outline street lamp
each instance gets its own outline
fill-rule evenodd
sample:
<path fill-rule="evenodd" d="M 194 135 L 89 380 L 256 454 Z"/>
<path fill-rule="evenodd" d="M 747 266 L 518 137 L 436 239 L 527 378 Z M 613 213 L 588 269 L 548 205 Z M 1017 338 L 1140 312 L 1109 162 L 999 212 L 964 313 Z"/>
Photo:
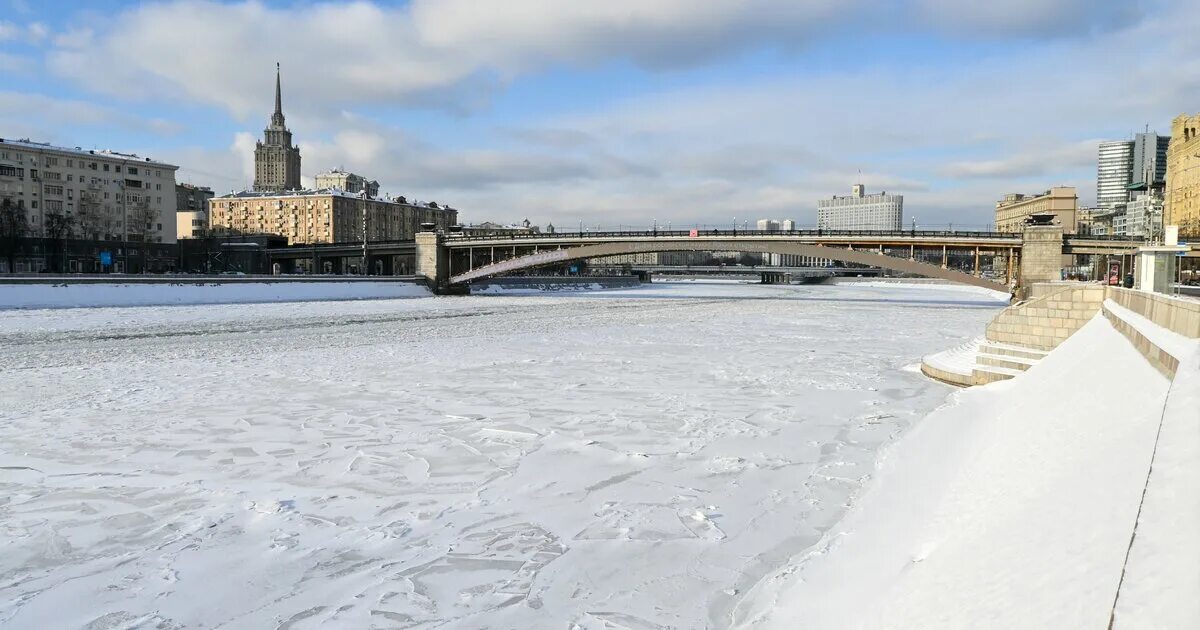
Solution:
<path fill-rule="evenodd" d="M 362 217 L 362 237 L 363 241 L 362 248 L 362 275 L 368 275 L 367 269 L 368 257 L 368 228 L 367 224 L 368 218 L 366 196 L 366 188 L 359 193 L 361 205 Z"/>

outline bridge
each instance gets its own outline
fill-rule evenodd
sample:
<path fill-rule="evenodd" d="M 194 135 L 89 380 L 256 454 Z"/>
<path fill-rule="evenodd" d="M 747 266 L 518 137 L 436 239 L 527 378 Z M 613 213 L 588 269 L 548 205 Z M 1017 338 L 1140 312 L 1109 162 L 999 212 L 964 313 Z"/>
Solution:
<path fill-rule="evenodd" d="M 491 276 L 586 259 L 646 253 L 699 251 L 746 252 L 787 255 L 873 267 L 999 290 L 1060 278 L 1064 256 L 1078 254 L 1133 255 L 1142 242 L 1132 239 L 1064 235 L 1061 226 L 1031 225 L 1022 233 L 943 231 L 848 231 L 802 230 L 784 231 L 690 230 L 631 232 L 588 232 L 541 234 L 468 235 L 421 232 L 416 239 L 416 271 L 440 291 Z M 994 278 L 984 277 L 984 267 L 991 268 L 998 259 L 1004 270 Z"/>

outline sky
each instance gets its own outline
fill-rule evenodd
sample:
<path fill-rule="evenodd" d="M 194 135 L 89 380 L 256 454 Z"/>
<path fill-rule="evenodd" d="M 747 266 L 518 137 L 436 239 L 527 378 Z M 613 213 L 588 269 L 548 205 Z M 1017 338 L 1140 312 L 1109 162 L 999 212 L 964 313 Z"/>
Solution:
<path fill-rule="evenodd" d="M 1095 201 L 1096 143 L 1147 129 L 1168 133 L 1173 116 L 1200 110 L 1200 17 L 1193 0 L 832 0 L 411 0 L 407 2 L 0 0 L 0 137 L 130 152 L 181 165 L 177 179 L 226 193 L 252 185 L 253 148 L 273 109 L 275 63 L 281 64 L 284 114 L 301 150 L 304 180 L 333 167 L 345 168 L 379 181 L 384 192 L 459 208 L 461 220 L 615 227 L 722 225 L 771 217 L 815 225 L 817 199 L 848 193 L 853 184 L 904 195 L 905 225 L 987 229 L 996 200 L 1010 192 L 1036 193 L 1058 185 L 1077 186 L 1082 205 Z"/>

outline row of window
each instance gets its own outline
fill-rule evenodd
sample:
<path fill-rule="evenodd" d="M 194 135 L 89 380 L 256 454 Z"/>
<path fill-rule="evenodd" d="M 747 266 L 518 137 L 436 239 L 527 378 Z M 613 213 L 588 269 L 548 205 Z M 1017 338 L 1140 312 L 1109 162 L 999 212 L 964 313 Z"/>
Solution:
<path fill-rule="evenodd" d="M 122 173 L 122 165 L 91 161 L 78 160 L 78 168 L 88 168 L 92 170 L 112 171 L 118 173 Z M 0 159 L 7 160 L 22 161 L 23 154 L 19 152 L 0 151 Z M 137 175 L 140 171 L 144 171 L 144 175 L 149 176 L 152 170 L 126 164 L 125 172 L 132 175 Z M 42 166 L 59 166 L 60 158 L 53 156 L 45 156 L 42 162 Z M 76 168 L 76 160 L 68 158 L 65 162 L 65 168 Z M 161 168 L 153 170 L 154 177 L 162 177 Z M 29 162 L 34 165 L 38 163 L 35 157 Z"/>

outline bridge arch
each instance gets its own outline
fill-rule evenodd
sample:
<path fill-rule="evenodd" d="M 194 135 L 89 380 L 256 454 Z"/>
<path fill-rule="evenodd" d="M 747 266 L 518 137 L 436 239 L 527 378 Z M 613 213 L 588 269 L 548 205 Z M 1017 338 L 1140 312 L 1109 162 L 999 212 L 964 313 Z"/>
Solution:
<path fill-rule="evenodd" d="M 1008 291 L 1004 284 L 940 266 L 909 259 L 886 255 L 874 250 L 857 250 L 846 248 L 776 240 L 720 239 L 689 238 L 679 239 L 664 238 L 646 241 L 607 242 L 538 252 L 482 266 L 450 277 L 450 284 L 458 284 L 506 273 L 552 264 L 598 257 L 628 254 L 682 251 L 729 251 L 793 255 L 833 260 L 876 267 L 1000 291 Z"/>

